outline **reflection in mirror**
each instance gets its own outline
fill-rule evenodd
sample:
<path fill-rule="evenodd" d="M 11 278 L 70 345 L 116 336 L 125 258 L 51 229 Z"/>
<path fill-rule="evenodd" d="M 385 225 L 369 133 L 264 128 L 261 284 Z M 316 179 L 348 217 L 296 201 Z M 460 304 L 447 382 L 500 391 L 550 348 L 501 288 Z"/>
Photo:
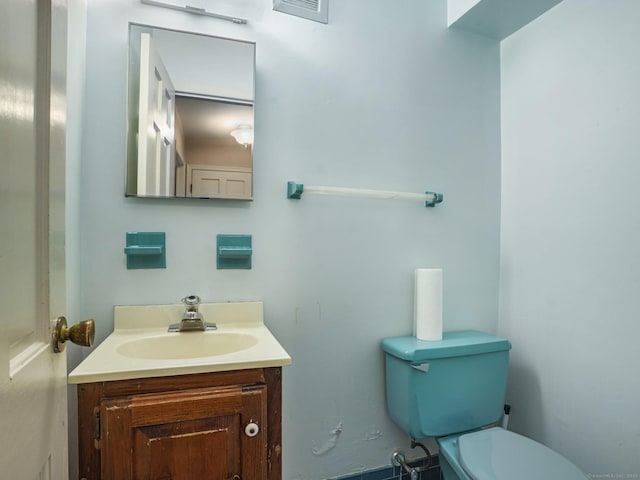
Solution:
<path fill-rule="evenodd" d="M 127 136 L 127 171 L 126 196 L 163 198 L 174 197 L 217 198 L 250 200 L 252 196 L 252 154 L 254 119 L 253 109 L 254 99 L 255 43 L 132 24 L 129 30 L 129 54 Z"/>

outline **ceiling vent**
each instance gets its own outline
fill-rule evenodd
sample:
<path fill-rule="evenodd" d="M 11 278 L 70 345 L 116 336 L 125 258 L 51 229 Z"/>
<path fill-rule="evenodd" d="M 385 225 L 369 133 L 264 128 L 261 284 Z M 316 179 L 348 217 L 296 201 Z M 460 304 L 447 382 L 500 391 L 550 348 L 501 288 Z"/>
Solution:
<path fill-rule="evenodd" d="M 297 16 L 303 18 L 323 23 L 328 23 L 328 0 L 273 0 L 273 10 Z"/>

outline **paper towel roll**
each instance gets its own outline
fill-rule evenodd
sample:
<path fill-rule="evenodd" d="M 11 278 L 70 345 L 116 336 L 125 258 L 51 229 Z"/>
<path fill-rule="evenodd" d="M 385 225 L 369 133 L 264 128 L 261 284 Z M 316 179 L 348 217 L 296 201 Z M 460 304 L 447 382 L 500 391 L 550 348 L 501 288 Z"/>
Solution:
<path fill-rule="evenodd" d="M 414 336 L 420 340 L 442 340 L 442 269 L 415 269 L 415 299 L 414 322 Z"/>

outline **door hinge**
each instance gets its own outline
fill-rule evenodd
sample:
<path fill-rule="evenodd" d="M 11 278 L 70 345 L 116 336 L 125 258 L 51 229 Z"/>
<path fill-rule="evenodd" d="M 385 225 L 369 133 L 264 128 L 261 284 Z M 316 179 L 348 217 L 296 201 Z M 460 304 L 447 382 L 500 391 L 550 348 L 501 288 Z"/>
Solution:
<path fill-rule="evenodd" d="M 100 407 L 96 407 L 93 412 L 94 418 L 94 447 L 97 451 L 101 449 L 101 422 Z"/>
<path fill-rule="evenodd" d="M 189 191 L 191 195 L 193 191 L 193 184 L 190 184 Z"/>

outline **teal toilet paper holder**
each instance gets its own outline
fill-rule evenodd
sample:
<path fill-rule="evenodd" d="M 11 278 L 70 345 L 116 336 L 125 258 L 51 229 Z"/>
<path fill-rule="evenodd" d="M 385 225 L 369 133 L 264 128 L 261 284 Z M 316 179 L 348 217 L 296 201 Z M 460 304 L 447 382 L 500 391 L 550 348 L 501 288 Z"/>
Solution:
<path fill-rule="evenodd" d="M 166 268 L 166 251 L 165 232 L 126 232 L 126 244 L 124 251 L 127 258 L 127 269 L 151 269 Z"/>
<path fill-rule="evenodd" d="M 219 234 L 217 237 L 217 269 L 252 269 L 252 239 L 251 235 L 237 235 Z"/>

